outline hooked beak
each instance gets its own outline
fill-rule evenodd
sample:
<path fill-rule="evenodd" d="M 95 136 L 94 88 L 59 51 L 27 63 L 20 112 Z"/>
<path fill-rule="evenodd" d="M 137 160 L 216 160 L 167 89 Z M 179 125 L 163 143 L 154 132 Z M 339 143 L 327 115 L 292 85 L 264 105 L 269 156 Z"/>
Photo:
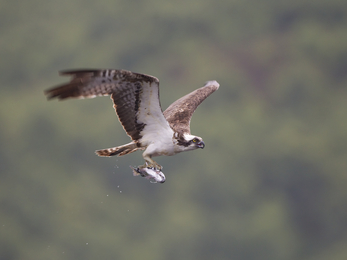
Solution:
<path fill-rule="evenodd" d="M 205 147 L 205 143 L 202 141 L 198 143 L 197 142 L 197 147 L 203 149 Z"/>

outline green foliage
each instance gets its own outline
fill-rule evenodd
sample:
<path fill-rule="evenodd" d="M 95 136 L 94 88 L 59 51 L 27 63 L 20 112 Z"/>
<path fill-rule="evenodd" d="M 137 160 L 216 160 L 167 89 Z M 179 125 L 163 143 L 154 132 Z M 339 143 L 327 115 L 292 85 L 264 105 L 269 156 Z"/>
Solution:
<path fill-rule="evenodd" d="M 346 259 L 347 219 L 346 161 L 347 155 L 347 7 L 345 1 L 269 1 L 176 1 L 132 0 L 70 1 L 0 1 L 0 70 L 0 143 L 0 259 L 183 259 L 296 259 L 300 260 L 323 259 Z M 222 87 L 199 107 L 192 120 L 192 132 L 204 138 L 206 149 L 175 156 L 158 158 L 168 180 L 164 185 L 154 185 L 141 178 L 132 176 L 129 166 L 143 164 L 140 152 L 120 158 L 104 159 L 94 155 L 94 150 L 122 144 L 129 140 L 116 118 L 108 98 L 79 101 L 47 102 L 42 91 L 65 80 L 57 76 L 57 71 L 70 68 L 121 68 L 154 75 L 161 80 L 161 101 L 163 109 L 176 99 L 202 85 L 207 80 L 217 80 Z"/>

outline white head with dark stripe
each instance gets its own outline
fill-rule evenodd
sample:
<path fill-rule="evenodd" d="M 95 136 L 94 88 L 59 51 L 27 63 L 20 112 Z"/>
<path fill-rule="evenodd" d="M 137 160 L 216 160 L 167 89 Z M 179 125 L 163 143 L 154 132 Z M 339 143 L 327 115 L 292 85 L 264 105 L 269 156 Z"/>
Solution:
<path fill-rule="evenodd" d="M 194 150 L 199 148 L 203 149 L 205 147 L 205 143 L 204 143 L 202 138 L 198 136 L 196 136 L 189 134 L 186 133 L 182 135 L 178 135 L 177 132 L 175 136 L 177 139 L 177 146 L 179 146 L 180 150 L 183 151 L 187 151 Z"/>

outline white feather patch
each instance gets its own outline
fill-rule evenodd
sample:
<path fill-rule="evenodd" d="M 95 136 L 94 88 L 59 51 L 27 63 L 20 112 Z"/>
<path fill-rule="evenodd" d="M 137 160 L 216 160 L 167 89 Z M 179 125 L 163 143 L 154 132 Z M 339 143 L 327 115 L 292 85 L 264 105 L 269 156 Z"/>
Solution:
<path fill-rule="evenodd" d="M 146 124 L 144 128 L 141 132 L 142 137 L 141 140 L 141 144 L 145 146 L 149 146 L 146 151 L 146 153 L 152 156 L 169 155 L 174 154 L 174 145 L 172 140 L 173 136 L 173 131 L 164 116 L 160 106 L 159 95 L 159 85 L 155 83 L 146 83 L 148 82 L 142 84 L 148 84 L 148 86 L 144 87 L 141 97 L 142 102 L 140 102 L 138 113 L 137 115 L 138 123 L 142 123 Z"/>

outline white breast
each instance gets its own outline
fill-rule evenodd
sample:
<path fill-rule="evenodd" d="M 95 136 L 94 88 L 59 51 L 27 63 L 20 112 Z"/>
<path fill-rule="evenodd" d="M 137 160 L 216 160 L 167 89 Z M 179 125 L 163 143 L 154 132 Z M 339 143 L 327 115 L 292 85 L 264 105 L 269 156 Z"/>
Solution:
<path fill-rule="evenodd" d="M 175 147 L 172 137 L 173 137 L 173 131 L 170 127 L 169 131 L 168 129 L 162 129 L 162 131 L 158 131 L 155 129 L 146 129 L 146 126 L 143 132 L 145 133 L 142 139 L 141 140 L 141 144 L 144 144 L 148 146 L 146 150 L 146 153 L 150 155 L 151 157 L 160 156 L 164 155 L 169 156 L 176 154 Z"/>

